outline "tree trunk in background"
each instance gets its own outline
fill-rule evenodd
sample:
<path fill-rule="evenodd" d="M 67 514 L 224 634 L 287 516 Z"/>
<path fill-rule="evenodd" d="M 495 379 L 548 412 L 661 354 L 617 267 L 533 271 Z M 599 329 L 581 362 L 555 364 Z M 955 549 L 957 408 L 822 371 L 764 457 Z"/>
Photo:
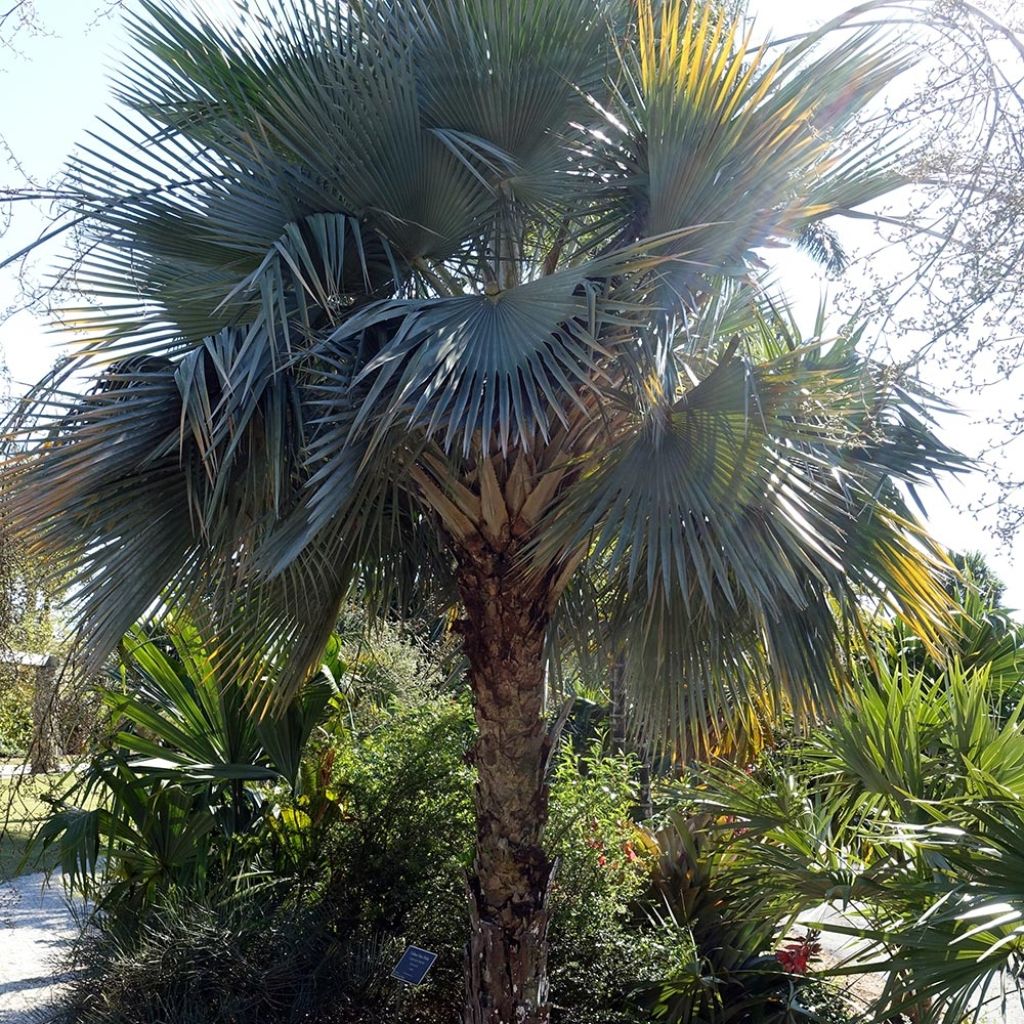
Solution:
<path fill-rule="evenodd" d="M 611 738 L 613 751 L 621 756 L 627 753 L 626 699 L 625 684 L 625 657 L 620 654 L 615 660 L 612 666 L 609 685 L 611 710 Z"/>
<path fill-rule="evenodd" d="M 59 663 L 56 657 L 50 655 L 43 664 L 36 667 L 32 701 L 33 731 L 29 754 L 30 769 L 33 774 L 42 774 L 52 772 L 57 768 L 57 755 L 55 739 L 56 693 L 57 672 Z"/>
<path fill-rule="evenodd" d="M 641 761 L 639 775 L 639 805 L 638 809 L 641 820 L 646 820 L 652 817 L 654 813 L 652 787 L 652 772 L 650 764 L 650 755 L 644 750 L 641 754 Z"/>
<path fill-rule="evenodd" d="M 649 755 L 643 743 L 632 750 L 628 740 L 628 711 L 625 678 L 625 657 L 620 653 L 612 666 L 609 685 L 611 710 L 611 738 L 613 750 L 620 755 L 632 752 L 636 754 L 640 762 L 638 777 L 638 800 L 637 813 L 640 820 L 645 820 L 653 816 L 652 783 L 652 775 Z"/>
<path fill-rule="evenodd" d="M 461 626 L 475 706 L 478 738 L 473 755 L 478 774 L 475 798 L 477 830 L 474 870 L 470 880 L 471 932 L 466 961 L 467 1000 L 464 1024 L 546 1024 L 549 1020 L 547 966 L 549 895 L 554 870 L 541 845 L 548 812 L 548 789 L 544 779 L 553 741 L 543 717 L 545 631 L 548 622 L 547 589 L 513 574 L 508 557 L 482 544 L 460 558 L 459 580 L 466 616 Z"/>

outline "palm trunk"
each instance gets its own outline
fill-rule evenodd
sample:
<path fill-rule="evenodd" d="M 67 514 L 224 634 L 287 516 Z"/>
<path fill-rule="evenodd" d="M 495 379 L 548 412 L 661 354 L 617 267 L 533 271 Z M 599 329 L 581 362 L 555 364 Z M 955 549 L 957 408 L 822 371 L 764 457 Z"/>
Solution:
<path fill-rule="evenodd" d="M 547 971 L 548 904 L 553 868 L 541 844 L 548 813 L 547 764 L 553 741 L 543 718 L 543 646 L 548 617 L 546 588 L 528 583 L 512 571 L 504 555 L 482 546 L 462 556 L 459 577 L 466 616 L 461 628 L 475 705 L 478 738 L 473 755 L 478 774 L 475 797 L 477 829 L 474 869 L 470 882 L 471 934 L 467 951 L 465 1024 L 547 1024 L 549 1017 Z"/>

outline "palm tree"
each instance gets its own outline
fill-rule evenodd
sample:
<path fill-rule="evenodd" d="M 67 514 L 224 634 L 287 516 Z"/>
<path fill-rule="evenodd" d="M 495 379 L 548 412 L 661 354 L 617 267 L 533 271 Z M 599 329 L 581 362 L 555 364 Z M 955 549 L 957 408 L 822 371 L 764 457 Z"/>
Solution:
<path fill-rule="evenodd" d="M 932 570 L 942 561 L 905 507 L 901 489 L 958 462 L 930 433 L 925 399 L 895 375 L 859 357 L 856 331 L 830 344 L 802 338 L 756 283 L 759 247 L 828 235 L 823 223 L 901 185 L 893 151 L 857 143 L 853 118 L 908 62 L 865 29 L 828 48 L 823 32 L 783 50 L 754 49 L 715 4 L 638 0 L 288 0 L 226 22 L 166 0 L 146 0 L 131 25 L 136 47 L 118 71 L 119 112 L 69 166 L 67 214 L 82 244 L 70 277 L 88 301 L 68 315 L 86 337 L 78 357 L 29 396 L 18 455 L 9 463 L 10 515 L 74 567 L 83 643 L 99 659 L 149 607 L 200 606 L 218 637 L 218 671 L 275 682 L 257 689 L 270 708 L 288 697 L 316 663 L 343 601 L 358 592 L 373 615 L 406 614 L 426 603 L 456 606 L 476 711 L 477 833 L 467 965 L 467 1024 L 535 1024 L 549 1019 L 545 971 L 548 894 L 555 868 L 545 852 L 546 766 L 558 733 L 545 717 L 545 663 L 570 619 L 623 653 L 623 682 L 634 727 L 656 736 L 698 733 L 765 685 L 796 711 L 826 699 L 843 678 L 843 642 L 877 601 L 903 614 L 925 638 L 940 630 L 948 600 Z"/>

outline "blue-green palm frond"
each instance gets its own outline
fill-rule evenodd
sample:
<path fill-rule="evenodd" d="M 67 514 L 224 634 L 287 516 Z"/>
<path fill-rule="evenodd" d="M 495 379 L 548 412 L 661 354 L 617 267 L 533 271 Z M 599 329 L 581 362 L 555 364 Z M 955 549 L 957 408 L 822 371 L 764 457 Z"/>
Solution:
<path fill-rule="evenodd" d="M 610 183 L 633 212 L 625 227 L 642 235 L 666 233 L 686 224 L 704 223 L 696 264 L 682 267 L 664 283 L 661 304 L 670 309 L 692 305 L 706 274 L 743 274 L 752 250 L 776 240 L 797 238 L 810 225 L 841 210 L 853 209 L 897 188 L 902 182 L 897 163 L 898 150 L 876 145 L 864 153 L 842 133 L 859 110 L 909 65 L 906 53 L 880 42 L 876 31 L 864 31 L 840 47 L 822 48 L 816 36 L 770 60 L 766 49 L 752 49 L 749 35 L 714 4 L 660 3 L 641 2 L 639 28 L 630 46 L 622 49 L 623 73 L 605 130 L 611 142 L 604 150 Z"/>
<path fill-rule="evenodd" d="M 757 248 L 801 233 L 898 185 L 891 151 L 848 145 L 849 118 L 905 66 L 905 49 L 864 33 L 829 51 L 817 37 L 770 62 L 710 5 L 609 0 L 299 0 L 240 9 L 234 22 L 162 0 L 146 0 L 131 25 L 136 48 L 117 75 L 124 118 L 112 117 L 70 165 L 68 221 L 82 228 L 74 281 L 94 303 L 70 317 L 87 335 L 78 361 L 27 399 L 4 485 L 5 510 L 43 546 L 66 554 L 94 657 L 154 605 L 207 607 L 225 641 L 219 657 L 254 678 L 267 658 L 282 666 L 272 686 L 291 693 L 324 644 L 341 601 L 356 588 L 376 608 L 408 608 L 432 592 L 447 600 L 459 543 L 529 546 L 556 598 L 581 561 L 621 632 L 628 627 L 653 681 L 646 720 L 664 719 L 672 686 L 746 686 L 771 668 L 794 694 L 804 677 L 812 691 L 841 634 L 833 610 L 853 621 L 866 594 L 905 612 L 928 633 L 941 610 L 931 573 L 937 560 L 904 506 L 901 489 L 958 462 L 931 434 L 926 402 L 908 386 L 860 363 L 853 339 L 830 347 L 791 338 L 753 299 Z M 727 700 L 693 696 L 697 726 L 715 716 L 698 710 Z M 709 634 L 742 638 L 732 652 Z"/>
<path fill-rule="evenodd" d="M 727 720 L 730 706 L 747 702 L 772 681 L 779 704 L 803 713 L 830 702 L 844 673 L 844 633 L 860 630 L 867 601 L 907 616 L 927 642 L 937 643 L 950 620 L 951 602 L 940 584 L 944 558 L 914 521 L 897 484 L 913 485 L 964 463 L 929 433 L 926 405 L 857 356 L 853 340 L 805 346 L 778 336 L 769 344 L 771 324 L 756 316 L 749 346 L 736 335 L 719 361 L 673 399 L 665 395 L 659 382 L 608 416 L 617 433 L 599 454 L 581 458 L 577 481 L 542 524 L 533 547 L 537 565 L 583 550 L 591 571 L 607 583 L 613 628 L 627 651 L 627 670 L 639 719 L 651 733 L 681 721 L 696 734 Z M 684 359 L 691 375 L 699 363 Z"/>

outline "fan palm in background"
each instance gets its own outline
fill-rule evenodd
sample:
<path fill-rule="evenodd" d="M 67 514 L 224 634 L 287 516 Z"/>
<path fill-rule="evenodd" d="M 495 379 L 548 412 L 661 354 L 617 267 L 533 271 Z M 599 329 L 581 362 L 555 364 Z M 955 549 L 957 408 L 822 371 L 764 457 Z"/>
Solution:
<path fill-rule="evenodd" d="M 902 663 L 887 667 L 880 658 L 872 672 L 861 673 L 854 697 L 826 728 L 750 771 L 725 763 L 705 766 L 677 791 L 692 817 L 675 816 L 661 846 L 668 850 L 688 840 L 691 848 L 661 880 L 668 907 L 695 905 L 695 937 L 704 929 L 709 971 L 663 986 L 658 994 L 671 1020 L 698 1020 L 702 999 L 721 998 L 720 985 L 738 982 L 732 971 L 780 942 L 798 914 L 831 905 L 842 916 L 826 915 L 823 929 L 853 938 L 834 974 L 881 973 L 883 980 L 864 1019 L 888 1020 L 903 1012 L 917 1020 L 956 1024 L 1003 1003 L 1024 1001 L 1024 895 L 1020 838 L 1024 822 L 1024 737 L 1019 726 L 1024 704 L 1002 714 L 1003 682 L 983 664 L 966 669 L 954 663 L 936 677 Z M 753 924 L 765 930 L 737 949 L 730 936 Z M 716 902 L 713 895 L 726 891 L 730 899 Z"/>
<path fill-rule="evenodd" d="M 908 53 L 868 29 L 816 33 L 790 48 L 757 49 L 714 4 L 615 0 L 293 0 L 223 21 L 163 0 L 143 0 L 116 84 L 121 107 L 68 166 L 69 218 L 83 242 L 72 275 L 86 302 L 68 315 L 85 337 L 77 357 L 28 396 L 6 478 L 7 514 L 73 567 L 85 650 L 99 660 L 149 608 L 202 607 L 218 677 L 245 680 L 274 714 L 317 664 L 344 599 L 358 591 L 376 616 L 456 605 L 477 713 L 477 839 L 467 971 L 467 1024 L 547 1021 L 546 908 L 553 867 L 544 851 L 545 767 L 557 734 L 545 721 L 545 659 L 569 618 L 624 654 L 624 685 L 635 728 L 676 742 L 710 728 L 764 685 L 798 712 L 829 698 L 843 678 L 843 641 L 877 603 L 901 613 L 926 640 L 940 633 L 949 600 L 934 572 L 943 562 L 905 508 L 902 490 L 960 463 L 929 431 L 926 401 L 909 383 L 858 354 L 855 331 L 831 344 L 801 337 L 757 285 L 759 247 L 831 237 L 824 223 L 899 187 L 898 150 L 857 141 L 855 115 L 909 65 Z"/>

